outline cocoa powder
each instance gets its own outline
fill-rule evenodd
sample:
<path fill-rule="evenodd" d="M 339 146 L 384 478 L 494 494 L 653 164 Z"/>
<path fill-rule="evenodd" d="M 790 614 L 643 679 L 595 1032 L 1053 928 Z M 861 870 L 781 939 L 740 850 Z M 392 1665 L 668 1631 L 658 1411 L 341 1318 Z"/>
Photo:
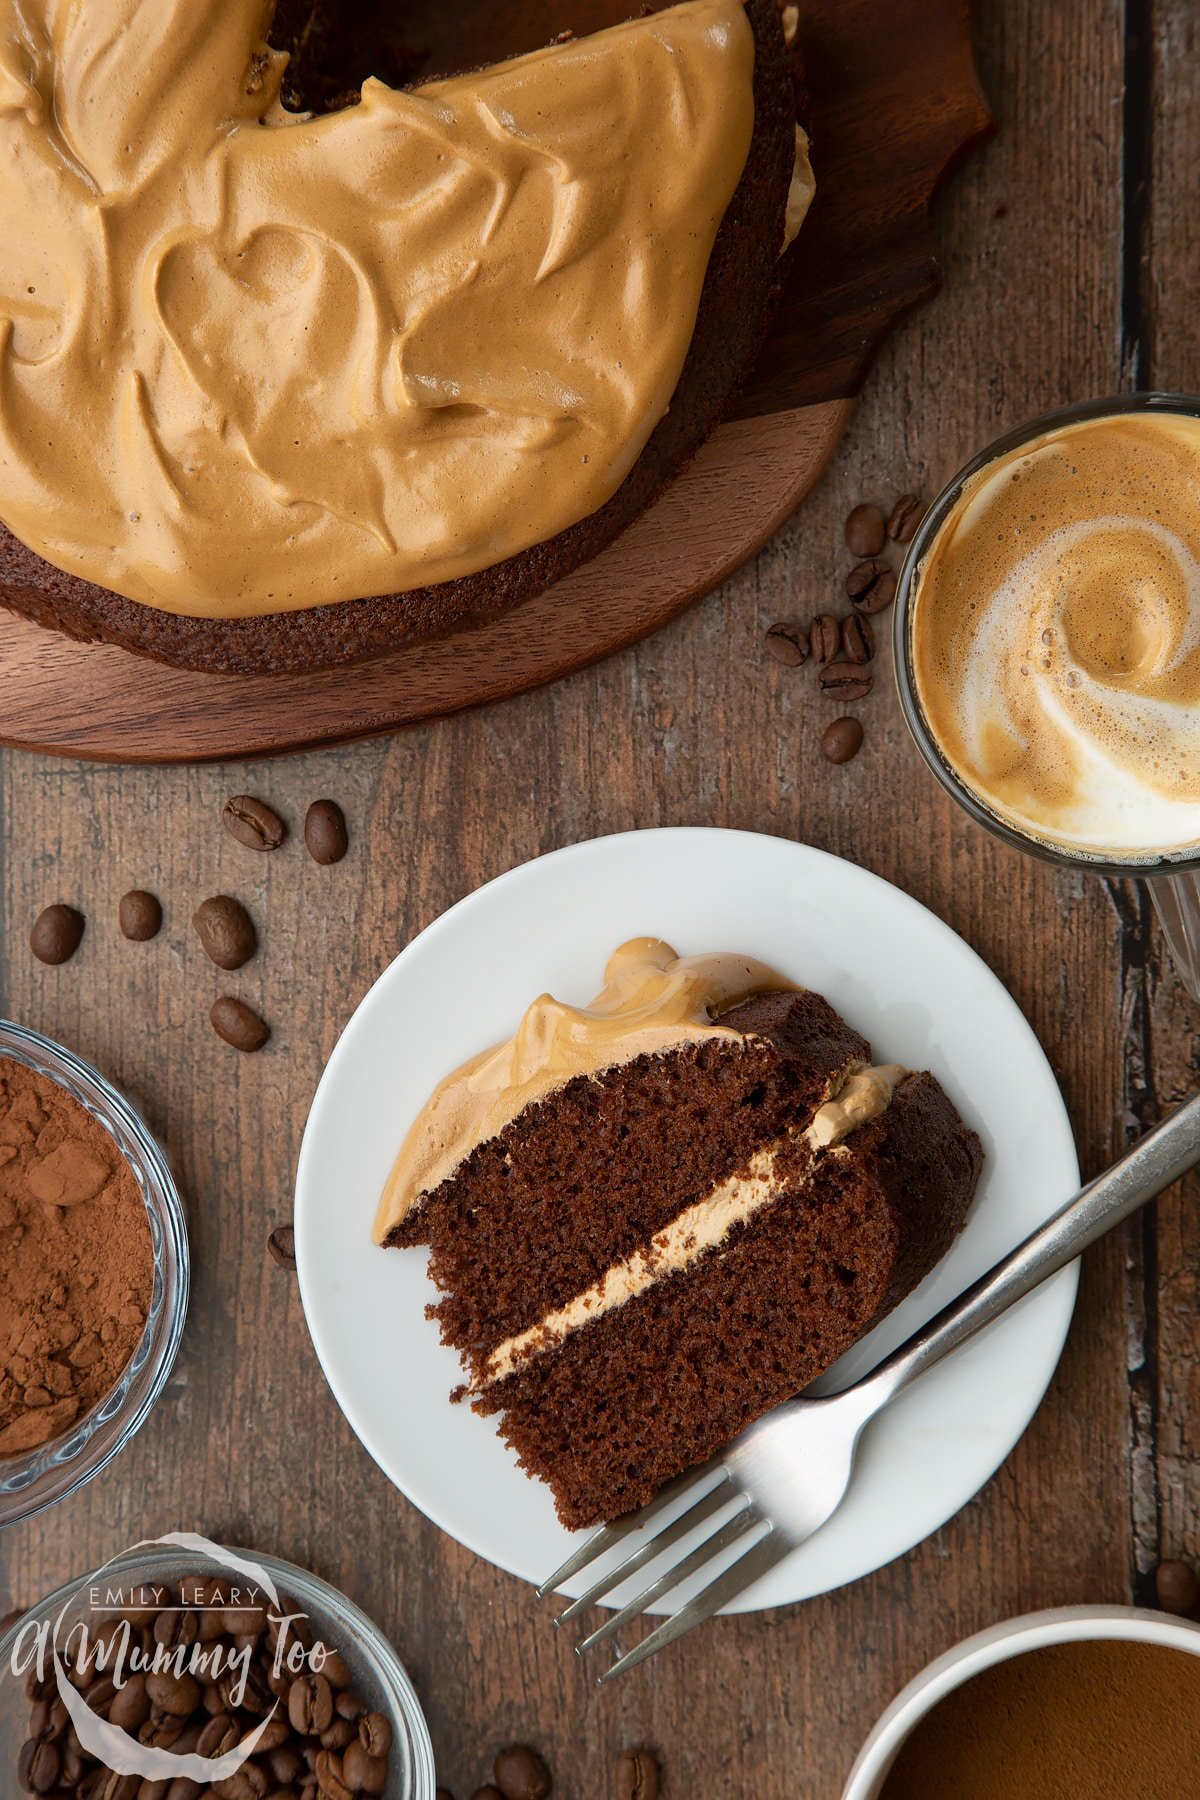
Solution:
<path fill-rule="evenodd" d="M 56 1083 L 12 1058 L 0 1058 L 0 1458 L 22 1455 L 52 1439 L 84 1416 L 116 1383 L 141 1339 L 152 1290 L 152 1245 L 145 1204 L 135 1176 L 109 1133 Z"/>
<path fill-rule="evenodd" d="M 1056 1800 L 1102 1800 L 1103 1795 L 1140 1800 L 1176 1800 L 1200 1794 L 1200 1656 L 1143 1642 L 1083 1641 L 1038 1649 L 1002 1662 L 951 1691 L 915 1727 L 884 1782 L 881 1800 Z"/>

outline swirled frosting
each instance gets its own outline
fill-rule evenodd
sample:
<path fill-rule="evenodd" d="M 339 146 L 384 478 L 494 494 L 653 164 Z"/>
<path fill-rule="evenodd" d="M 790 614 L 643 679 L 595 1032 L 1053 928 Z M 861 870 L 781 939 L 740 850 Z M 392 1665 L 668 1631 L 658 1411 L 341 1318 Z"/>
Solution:
<path fill-rule="evenodd" d="M 909 629 L 917 693 L 932 732 L 961 780 L 997 815 L 1023 832 L 1067 849 L 1123 860 L 1188 851 L 1200 844 L 1200 420 L 1179 414 L 1140 411 L 1055 428 L 968 480 L 918 569 Z"/>
<path fill-rule="evenodd" d="M 322 118 L 287 114 L 278 101 L 284 59 L 265 47 L 271 0 L 0 0 L 0 518 L 52 564 L 155 608 L 213 618 L 280 612 L 443 581 L 493 565 L 587 517 L 613 495 L 666 410 L 688 350 L 715 233 L 743 169 L 752 136 L 754 39 L 740 0 L 698 0 L 474 74 L 403 92 L 367 80 L 360 104 Z"/>
<path fill-rule="evenodd" d="M 792 991 L 794 985 L 764 963 L 729 953 L 680 958 L 662 940 L 638 937 L 620 946 L 607 961 L 604 987 L 590 1005 L 576 1008 L 545 993 L 528 1007 L 514 1036 L 466 1062 L 438 1085 L 409 1130 L 381 1198 L 373 1232 L 380 1244 L 428 1193 L 446 1179 L 476 1146 L 496 1136 L 524 1110 L 577 1076 L 591 1076 L 647 1054 L 661 1054 L 684 1045 L 739 1034 L 719 1022 L 722 1014 L 753 994 Z"/>

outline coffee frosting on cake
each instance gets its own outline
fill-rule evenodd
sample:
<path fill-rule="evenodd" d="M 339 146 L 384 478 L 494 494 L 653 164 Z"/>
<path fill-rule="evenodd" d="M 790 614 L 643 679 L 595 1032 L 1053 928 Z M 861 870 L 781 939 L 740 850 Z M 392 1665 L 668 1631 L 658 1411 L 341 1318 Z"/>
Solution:
<path fill-rule="evenodd" d="M 662 940 L 646 937 L 626 941 L 608 959 L 603 989 L 587 1007 L 573 1007 L 545 993 L 528 1007 L 513 1037 L 467 1061 L 438 1085 L 409 1130 L 381 1199 L 375 1225 L 375 1241 L 382 1244 L 422 1198 L 444 1181 L 477 1145 L 497 1135 L 523 1111 L 569 1081 L 688 1044 L 739 1035 L 719 1022 L 721 1015 L 751 995 L 794 991 L 794 985 L 761 961 L 728 953 L 679 958 Z"/>
<path fill-rule="evenodd" d="M 1158 411 L 1116 415 L 1054 428 L 968 479 L 919 568 L 910 631 L 918 696 L 934 734 L 955 770 L 991 809 L 1018 829 L 1066 847 L 1119 858 L 1192 849 L 1200 842 L 1200 419 Z"/>
<path fill-rule="evenodd" d="M 268 0 L 0 0 L 0 508 L 11 531 L 57 567 L 156 608 L 217 619 L 275 613 L 451 580 L 510 557 L 592 513 L 615 492 L 665 411 L 688 350 L 713 240 L 746 160 L 753 127 L 754 38 L 740 0 L 699 0 L 485 70 L 401 92 L 367 80 L 359 106 L 318 118 L 286 113 L 278 98 L 284 59 L 267 49 Z"/>

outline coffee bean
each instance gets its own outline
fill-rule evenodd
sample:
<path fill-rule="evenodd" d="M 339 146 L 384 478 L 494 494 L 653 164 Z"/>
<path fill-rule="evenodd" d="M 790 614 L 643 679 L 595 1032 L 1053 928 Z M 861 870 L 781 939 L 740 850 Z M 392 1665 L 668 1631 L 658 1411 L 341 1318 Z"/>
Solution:
<path fill-rule="evenodd" d="M 865 669 L 850 663 L 838 661 L 821 670 L 821 688 L 824 693 L 841 701 L 854 701 L 865 697 L 872 690 L 873 678 Z"/>
<path fill-rule="evenodd" d="M 130 1591 L 127 1605 L 120 1610 L 120 1616 L 133 1627 L 153 1626 L 160 1608 L 173 1602 L 174 1596 L 170 1588 L 163 1584 L 137 1584 Z"/>
<path fill-rule="evenodd" d="M 386 1790 L 388 1770 L 386 1759 L 369 1755 L 357 1739 L 346 1748 L 343 1760 L 343 1776 L 348 1786 L 355 1792 L 362 1792 L 374 1796 L 382 1795 Z"/>
<path fill-rule="evenodd" d="M 885 521 L 881 510 L 876 505 L 863 503 L 856 506 L 847 517 L 845 524 L 845 540 L 848 548 L 855 557 L 874 557 L 882 550 L 885 539 Z"/>
<path fill-rule="evenodd" d="M 345 1659 L 338 1651 L 326 1651 L 320 1670 L 333 1688 L 340 1691 L 349 1687 L 351 1682 L 351 1672 Z"/>
<path fill-rule="evenodd" d="M 841 622 L 841 650 L 844 659 L 858 665 L 864 664 L 872 659 L 874 654 L 874 639 L 872 630 L 866 619 L 852 614 Z"/>
<path fill-rule="evenodd" d="M 1158 1604 L 1162 1610 L 1184 1618 L 1192 1617 L 1200 1604 L 1200 1583 L 1193 1568 L 1184 1561 L 1168 1560 L 1159 1564 L 1155 1574 L 1155 1587 Z"/>
<path fill-rule="evenodd" d="M 123 895 L 119 903 L 118 917 L 119 927 L 124 937 L 129 941 L 140 942 L 151 941 L 158 933 L 162 924 L 162 909 L 157 897 L 145 890 L 132 890 Z"/>
<path fill-rule="evenodd" d="M 844 717 L 830 723 L 821 735 L 820 746 L 822 755 L 832 764 L 842 764 L 852 759 L 857 753 L 863 742 L 863 729 L 859 721 L 850 717 Z"/>
<path fill-rule="evenodd" d="M 146 1691 L 146 1678 L 142 1673 L 129 1675 L 122 1687 L 115 1693 L 109 1714 L 110 1722 L 125 1731 L 135 1733 L 149 1715 L 150 1701 Z"/>
<path fill-rule="evenodd" d="M 192 922 L 206 954 L 217 967 L 231 971 L 242 967 L 253 955 L 257 947 L 257 937 L 252 920 L 240 902 L 228 895 L 217 895 L 203 901 L 193 916 Z"/>
<path fill-rule="evenodd" d="M 46 907 L 37 917 L 30 933 L 30 947 L 35 957 L 47 965 L 57 965 L 67 962 L 75 953 L 83 937 L 86 922 L 83 914 L 68 905 L 59 903 Z"/>
<path fill-rule="evenodd" d="M 22 1784 L 35 1794 L 43 1795 L 51 1793 L 57 1785 L 61 1769 L 61 1752 L 54 1742 L 44 1741 L 34 1743 L 26 1765 Z"/>
<path fill-rule="evenodd" d="M 451 1791 L 441 1786 L 437 1786 L 435 1793 L 435 1800 L 455 1800 Z"/>
<path fill-rule="evenodd" d="M 269 1253 L 276 1264 L 290 1271 L 295 1271 L 297 1266 L 295 1248 L 295 1239 L 294 1228 L 290 1226 L 281 1226 L 274 1229 L 268 1236 L 267 1245 Z"/>
<path fill-rule="evenodd" d="M 365 1701 L 351 1688 L 338 1693 L 335 1699 L 335 1709 L 337 1716 L 357 1722 L 369 1709 Z"/>
<path fill-rule="evenodd" d="M 342 1752 L 353 1742 L 356 1748 L 361 1749 L 357 1736 L 355 1722 L 335 1717 L 331 1723 L 319 1736 L 322 1747 Z"/>
<path fill-rule="evenodd" d="M 286 1787 L 297 1781 L 301 1772 L 305 1767 L 304 1759 L 293 1741 L 267 1753 L 266 1758 L 269 1773 L 278 1786 Z"/>
<path fill-rule="evenodd" d="M 324 1676 L 310 1671 L 297 1677 L 290 1686 L 287 1703 L 288 1715 L 294 1730 L 305 1736 L 317 1735 L 328 1727 L 333 1717 L 333 1700 L 332 1689 Z"/>
<path fill-rule="evenodd" d="M 551 1791 L 553 1783 L 549 1772 L 542 1758 L 527 1745 L 514 1745 L 501 1750 L 496 1757 L 493 1766 L 493 1779 L 506 1800 L 543 1800 Z"/>
<path fill-rule="evenodd" d="M 825 663 L 837 656 L 840 643 L 840 628 L 837 619 L 831 614 L 816 615 L 811 623 L 809 636 L 810 652 L 814 660 L 820 663 Z"/>
<path fill-rule="evenodd" d="M 924 506 L 916 494 L 908 493 L 901 496 L 894 505 L 888 519 L 887 526 L 888 537 L 897 543 L 906 544 L 911 541 L 924 514 Z"/>
<path fill-rule="evenodd" d="M 229 1713 L 223 1711 L 208 1718 L 200 1733 L 196 1752 L 203 1757 L 213 1758 L 222 1755 L 239 1743 L 242 1734 L 234 1717 Z"/>
<path fill-rule="evenodd" d="M 222 814 L 222 821 L 226 828 L 237 841 L 246 847 L 261 852 L 273 851 L 282 844 L 286 836 L 286 826 L 277 813 L 262 801 L 250 795 L 238 795 L 226 800 Z"/>
<path fill-rule="evenodd" d="M 372 1756 L 387 1756 L 391 1749 L 393 1741 L 393 1729 L 390 1721 L 385 1714 L 373 1711 L 366 1714 L 359 1720 L 359 1737 L 364 1749 Z"/>
<path fill-rule="evenodd" d="M 252 1762 L 247 1762 L 231 1776 L 212 1784 L 212 1794 L 219 1800 L 260 1800 L 268 1791 L 268 1778 L 265 1772 Z"/>
<path fill-rule="evenodd" d="M 25 1615 L 23 1609 L 15 1608 L 0 1617 L 0 1636 L 2 1636 Z"/>
<path fill-rule="evenodd" d="M 323 1749 L 316 1759 L 315 1768 L 322 1800 L 354 1800 L 354 1791 L 344 1780 L 341 1758 L 334 1752 Z"/>
<path fill-rule="evenodd" d="M 615 1800 L 658 1800 L 661 1784 L 657 1761 L 647 1749 L 635 1749 L 626 1752 L 620 1757 L 616 1766 L 614 1788 Z"/>
<path fill-rule="evenodd" d="M 785 666 L 794 667 L 803 665 L 809 656 L 808 635 L 801 626 L 790 622 L 780 622 L 771 626 L 765 634 L 765 642 L 768 651 L 776 661 Z"/>
<path fill-rule="evenodd" d="M 146 1692 L 154 1708 L 174 1718 L 186 1718 L 194 1712 L 199 1704 L 200 1696 L 199 1686 L 194 1677 L 186 1673 L 176 1675 L 172 1670 L 159 1670 L 149 1674 L 146 1679 Z"/>
<path fill-rule="evenodd" d="M 489 1783 L 477 1789 L 471 1796 L 471 1800 L 505 1800 L 505 1797 L 498 1788 Z"/>
<path fill-rule="evenodd" d="M 876 558 L 858 564 L 846 578 L 846 592 L 857 612 L 872 614 L 885 610 L 893 601 L 896 593 L 896 577 L 888 565 Z"/>
<path fill-rule="evenodd" d="M 260 1050 L 270 1038 L 270 1029 L 252 1009 L 234 996 L 222 996 L 215 1001 L 210 1011 L 210 1020 L 214 1030 L 227 1044 L 240 1051 L 250 1053 Z"/>
<path fill-rule="evenodd" d="M 306 813 L 304 828 L 304 840 L 309 853 L 318 864 L 331 865 L 340 861 L 347 853 L 348 837 L 344 814 L 336 803 L 328 799 L 321 799 L 312 803 Z"/>

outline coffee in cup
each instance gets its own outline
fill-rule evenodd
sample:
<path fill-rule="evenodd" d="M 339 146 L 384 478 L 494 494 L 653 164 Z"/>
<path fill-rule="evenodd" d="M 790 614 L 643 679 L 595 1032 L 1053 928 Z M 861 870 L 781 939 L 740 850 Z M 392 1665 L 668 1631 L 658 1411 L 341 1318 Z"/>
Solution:
<path fill-rule="evenodd" d="M 907 604 L 907 667 L 926 729 L 959 783 L 997 820 L 1036 845 L 1073 857 L 1131 866 L 1200 854 L 1200 417 L 1149 406 L 1051 419 L 970 471 L 915 553 Z"/>

